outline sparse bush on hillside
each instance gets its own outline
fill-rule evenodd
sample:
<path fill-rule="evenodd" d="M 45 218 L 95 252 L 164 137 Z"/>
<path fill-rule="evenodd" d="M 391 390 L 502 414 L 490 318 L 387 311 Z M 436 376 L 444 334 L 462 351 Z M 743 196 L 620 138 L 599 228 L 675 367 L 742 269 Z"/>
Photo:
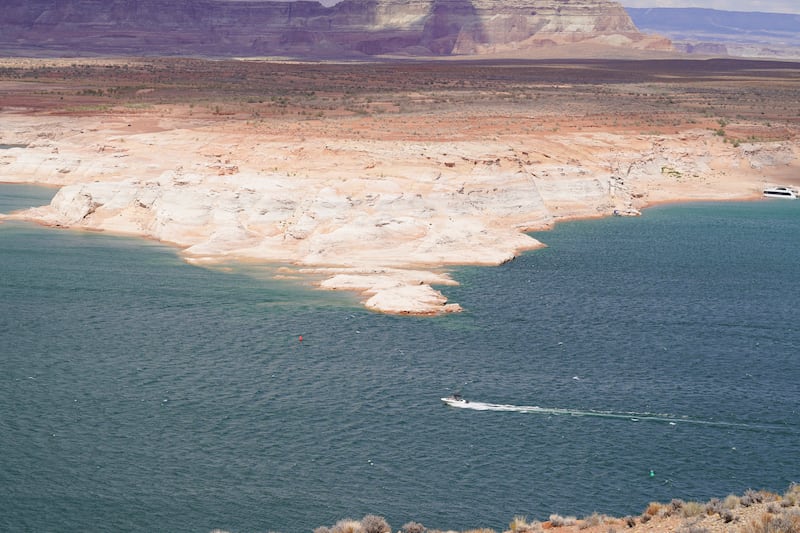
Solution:
<path fill-rule="evenodd" d="M 753 519 L 742 528 L 741 533 L 800 533 L 800 514 L 790 513 L 785 513 L 777 516 L 769 513 L 765 513 L 759 518 Z"/>
<path fill-rule="evenodd" d="M 723 506 L 725 509 L 732 510 L 738 507 L 741 503 L 741 499 L 738 495 L 730 494 L 723 501 Z"/>
<path fill-rule="evenodd" d="M 375 515 L 365 515 L 361 521 L 361 525 L 363 533 L 391 533 L 391 528 L 386 520 L 382 517 Z"/>
<path fill-rule="evenodd" d="M 680 511 L 682 516 L 686 518 L 694 517 L 699 516 L 705 513 L 706 509 L 706 505 L 702 503 L 694 501 L 690 501 L 685 503 L 682 507 Z"/>
<path fill-rule="evenodd" d="M 579 529 L 585 529 L 598 526 L 602 524 L 607 520 L 606 516 L 599 514 L 595 512 L 591 515 L 583 519 L 579 524 Z"/>
<path fill-rule="evenodd" d="M 749 507 L 755 504 L 763 502 L 763 494 L 760 492 L 752 489 L 748 489 L 740 499 L 741 505 L 745 507 Z"/>
<path fill-rule="evenodd" d="M 783 497 L 783 502 L 789 503 L 786 506 L 800 505 L 800 484 L 797 483 L 793 483 L 786 492 Z"/>
<path fill-rule="evenodd" d="M 426 529 L 423 525 L 417 522 L 412 522 L 405 523 L 401 528 L 402 533 L 425 533 Z"/>
<path fill-rule="evenodd" d="M 549 518 L 550 524 L 554 527 L 574 526 L 578 520 L 574 517 L 563 517 L 557 514 L 551 514 Z"/>
<path fill-rule="evenodd" d="M 527 522 L 525 517 L 521 517 L 517 516 L 511 523 L 510 526 L 516 529 L 512 529 L 510 533 L 542 533 L 543 531 L 541 523 L 536 521 L 532 522 Z"/>
<path fill-rule="evenodd" d="M 509 525 L 509 529 L 511 533 L 524 533 L 528 531 L 529 525 L 526 517 L 517 515 L 513 519 Z"/>
<path fill-rule="evenodd" d="M 331 529 L 331 533 L 363 533 L 361 522 L 356 520 L 350 519 L 345 519 L 337 522 Z"/>
<path fill-rule="evenodd" d="M 649 516 L 652 517 L 658 514 L 661 510 L 663 506 L 660 502 L 650 502 L 644 513 Z"/>
<path fill-rule="evenodd" d="M 722 515 L 722 512 L 724 512 L 724 508 L 722 502 L 717 498 L 712 498 L 706 505 L 706 513 L 710 515 L 717 514 Z"/>
<path fill-rule="evenodd" d="M 670 503 L 670 511 L 680 511 L 684 506 L 686 502 L 684 500 L 680 499 L 673 499 Z M 670 515 L 672 514 L 671 512 Z"/>

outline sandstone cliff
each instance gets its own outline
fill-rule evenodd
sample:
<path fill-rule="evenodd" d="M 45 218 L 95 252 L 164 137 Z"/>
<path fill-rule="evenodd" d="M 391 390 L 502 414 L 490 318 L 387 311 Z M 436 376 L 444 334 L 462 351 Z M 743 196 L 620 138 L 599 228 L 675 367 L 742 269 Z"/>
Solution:
<path fill-rule="evenodd" d="M 497 53 L 553 46 L 557 44 L 587 42 L 632 48 L 671 49 L 668 39 L 641 35 L 619 2 L 607 0 L 418 0 L 345 0 L 331 7 L 309 1 L 296 2 L 225 0 L 7 0 L 0 12 L 0 51 L 5 55 L 64 55 L 100 53 L 104 54 L 246 56 L 281 55 L 301 57 L 346 57 L 391 54 L 432 56 Z"/>

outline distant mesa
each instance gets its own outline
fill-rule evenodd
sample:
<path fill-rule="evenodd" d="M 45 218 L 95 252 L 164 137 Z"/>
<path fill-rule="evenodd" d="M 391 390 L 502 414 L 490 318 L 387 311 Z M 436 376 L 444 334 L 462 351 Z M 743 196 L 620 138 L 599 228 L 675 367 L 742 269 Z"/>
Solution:
<path fill-rule="evenodd" d="M 215 57 L 247 56 L 350 57 L 385 55 L 434 56 L 502 54 L 567 44 L 585 43 L 639 49 L 671 50 L 671 42 L 666 38 L 641 34 L 619 2 L 602 0 L 345 0 L 331 7 L 312 1 L 289 2 L 248 0 L 5 0 L 0 15 L 0 54 L 8 56 L 102 55 L 201 55 Z"/>
<path fill-rule="evenodd" d="M 644 32 L 653 32 L 670 38 L 677 52 L 691 54 L 713 56 L 728 56 L 800 60 L 800 14 L 726 11 L 700 8 L 626 8 L 637 28 Z"/>

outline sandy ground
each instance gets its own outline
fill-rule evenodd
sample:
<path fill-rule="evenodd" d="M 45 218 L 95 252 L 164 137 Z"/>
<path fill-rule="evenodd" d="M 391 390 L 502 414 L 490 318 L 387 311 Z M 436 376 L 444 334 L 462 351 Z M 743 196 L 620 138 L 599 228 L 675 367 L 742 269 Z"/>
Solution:
<path fill-rule="evenodd" d="M 332 67 L 281 64 L 278 74 L 251 66 L 228 91 L 210 86 L 220 73 L 200 72 L 189 89 L 176 89 L 198 70 L 222 67 L 201 62 L 175 69 L 175 64 L 123 64 L 128 85 L 120 85 L 121 63 L 101 62 L 81 67 L 34 62 L 12 65 L 1 82 L 0 144 L 17 146 L 0 150 L 0 181 L 59 185 L 53 203 L 12 215 L 49 225 L 138 235 L 177 245 L 191 263 L 237 260 L 292 265 L 324 289 L 357 291 L 368 308 L 387 313 L 436 314 L 461 310 L 433 287 L 454 284 L 446 269 L 455 265 L 496 265 L 543 245 L 526 234 L 566 219 L 637 214 L 641 208 L 665 201 L 756 199 L 766 185 L 800 185 L 798 117 L 788 104 L 798 95 L 797 68 L 774 76 L 734 72 L 724 86 L 728 94 L 747 94 L 757 85 L 767 97 L 724 111 L 694 72 L 680 85 L 664 85 L 659 71 L 634 80 L 606 65 L 538 65 L 534 76 L 515 63 L 503 69 L 504 77 L 488 75 L 482 65 L 404 65 L 390 69 L 372 65 Z M 141 79 L 169 66 L 169 77 Z M 239 64 L 231 62 L 224 74 L 231 76 Z"/>

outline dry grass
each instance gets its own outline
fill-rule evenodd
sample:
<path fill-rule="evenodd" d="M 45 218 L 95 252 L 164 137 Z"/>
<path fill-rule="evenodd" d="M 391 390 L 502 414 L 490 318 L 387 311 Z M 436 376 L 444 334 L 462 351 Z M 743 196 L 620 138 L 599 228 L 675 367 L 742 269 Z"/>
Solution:
<path fill-rule="evenodd" d="M 582 519 L 552 514 L 546 522 L 528 521 L 528 517 L 517 515 L 512 519 L 505 533 L 605 533 L 626 531 L 634 533 L 800 533 L 800 485 L 794 484 L 782 495 L 766 491 L 747 490 L 742 496 L 730 495 L 723 500 L 715 499 L 705 503 L 675 499 L 668 503 L 651 502 L 639 517 L 616 518 L 594 513 Z M 391 533 L 391 529 L 383 518 L 369 514 L 361 520 L 342 520 L 332 527 L 316 528 L 315 533 Z M 459 533 L 454 531 L 431 530 L 416 522 L 409 522 L 400 529 L 404 533 Z M 493 530 L 485 528 L 468 529 L 460 533 L 497 533 Z"/>

